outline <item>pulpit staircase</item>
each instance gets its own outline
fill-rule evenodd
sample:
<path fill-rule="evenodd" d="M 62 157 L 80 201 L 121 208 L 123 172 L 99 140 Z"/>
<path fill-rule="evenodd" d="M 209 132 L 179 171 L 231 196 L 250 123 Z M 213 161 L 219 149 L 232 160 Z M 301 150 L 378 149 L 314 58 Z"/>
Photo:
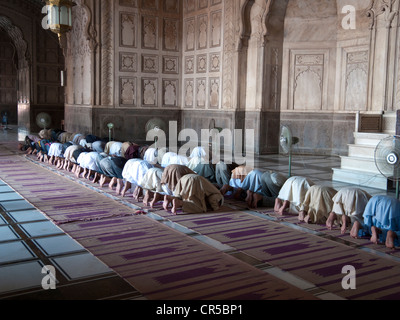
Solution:
<path fill-rule="evenodd" d="M 348 155 L 341 157 L 341 168 L 333 168 L 333 181 L 348 183 L 350 184 L 384 190 L 388 190 L 390 183 L 379 171 L 375 164 L 375 151 L 377 146 L 382 139 L 395 134 L 396 130 L 396 113 L 389 113 L 376 115 L 370 114 L 362 114 L 358 113 L 356 121 L 356 129 L 354 133 L 354 144 L 350 144 Z"/>

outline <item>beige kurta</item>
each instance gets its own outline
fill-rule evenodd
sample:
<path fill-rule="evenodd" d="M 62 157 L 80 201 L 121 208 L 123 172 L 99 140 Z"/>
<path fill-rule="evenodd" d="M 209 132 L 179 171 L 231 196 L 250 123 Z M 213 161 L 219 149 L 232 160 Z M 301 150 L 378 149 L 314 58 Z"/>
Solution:
<path fill-rule="evenodd" d="M 194 172 L 187 167 L 183 165 L 170 165 L 165 168 L 165 169 L 162 176 L 161 183 L 162 184 L 166 184 L 172 192 L 175 188 L 178 182 L 184 175 L 191 174 L 195 174 L 195 172 Z"/>
<path fill-rule="evenodd" d="M 297 214 L 300 210 L 300 207 L 304 200 L 307 192 L 314 183 L 308 178 L 297 176 L 290 178 L 285 182 L 280 191 L 278 198 L 283 201 L 289 201 L 290 205 L 289 212 Z"/>
<path fill-rule="evenodd" d="M 78 145 L 71 145 L 73 146 L 68 147 L 64 153 L 64 157 L 66 161 L 70 161 L 74 163 L 76 162 L 73 156 L 73 154 L 76 150 L 81 149 L 82 149 L 82 146 Z"/>
<path fill-rule="evenodd" d="M 122 145 L 121 150 L 121 156 L 124 157 L 125 157 L 125 154 L 128 149 L 132 144 L 133 146 L 133 143 L 128 141 L 126 143 L 125 141 Z"/>
<path fill-rule="evenodd" d="M 203 177 L 195 174 L 187 174 L 180 179 L 175 189 L 174 194 L 177 197 L 181 198 L 183 200 L 183 204 L 182 211 L 188 213 L 203 213 L 207 212 L 209 205 L 213 211 L 217 211 L 223 203 L 224 196 L 220 192 L 213 184 Z"/>
<path fill-rule="evenodd" d="M 311 223 L 320 224 L 324 224 L 332 211 L 333 205 L 333 197 L 336 195 L 337 191 L 331 187 L 315 185 L 310 187 L 306 194 L 304 201 L 300 207 L 300 211 L 306 211 L 310 218 L 309 221 Z"/>
<path fill-rule="evenodd" d="M 114 141 L 110 141 L 106 143 L 104 150 L 105 153 L 108 154 L 110 153 L 111 146 L 116 142 Z"/>
<path fill-rule="evenodd" d="M 366 206 L 372 196 L 364 190 L 355 187 L 351 187 L 342 189 L 337 193 L 333 199 L 334 204 L 332 209 L 335 214 L 340 215 L 346 215 L 351 219 L 351 223 L 358 221 L 363 224 L 363 214 Z"/>

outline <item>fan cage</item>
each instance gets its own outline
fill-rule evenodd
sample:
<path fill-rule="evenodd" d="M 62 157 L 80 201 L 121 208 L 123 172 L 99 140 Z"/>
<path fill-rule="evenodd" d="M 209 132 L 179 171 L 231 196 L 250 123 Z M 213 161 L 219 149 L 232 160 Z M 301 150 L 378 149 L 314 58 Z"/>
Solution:
<path fill-rule="evenodd" d="M 400 178 L 400 136 L 392 136 L 382 140 L 377 146 L 375 152 L 375 163 L 377 168 L 382 175 L 388 179 L 394 181 L 398 181 Z"/>

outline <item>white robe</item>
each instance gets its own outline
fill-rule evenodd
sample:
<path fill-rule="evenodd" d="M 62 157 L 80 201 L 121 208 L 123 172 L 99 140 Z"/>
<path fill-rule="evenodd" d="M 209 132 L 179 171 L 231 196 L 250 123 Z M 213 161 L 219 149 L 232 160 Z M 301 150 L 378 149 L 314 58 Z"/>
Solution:
<path fill-rule="evenodd" d="M 363 215 L 366 207 L 368 203 L 372 196 L 365 191 L 356 187 L 350 187 L 342 189 L 337 193 L 333 199 L 333 203 L 334 202 L 332 211 L 338 215 L 346 215 L 351 219 L 351 223 L 358 221 L 363 224 Z"/>

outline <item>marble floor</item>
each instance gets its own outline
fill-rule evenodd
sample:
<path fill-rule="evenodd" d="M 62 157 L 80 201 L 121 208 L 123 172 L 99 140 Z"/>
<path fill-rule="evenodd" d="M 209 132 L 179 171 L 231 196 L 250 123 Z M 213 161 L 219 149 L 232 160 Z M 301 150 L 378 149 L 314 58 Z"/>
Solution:
<path fill-rule="evenodd" d="M 20 297 L 40 299 L 42 297 L 35 294 L 38 283 L 42 283 L 46 271 L 45 266 L 54 265 L 61 271 L 62 275 L 56 278 L 61 286 L 63 281 L 74 284 L 79 288 L 84 287 L 90 281 L 97 286 L 101 287 L 106 283 L 113 283 L 117 289 L 114 297 L 121 298 L 140 298 L 140 293 L 136 292 L 134 288 L 129 286 L 104 264 L 59 228 L 42 213 L 33 207 L 23 198 L 6 184 L 0 177 L 0 299 L 14 299 Z M 332 181 L 332 168 L 340 168 L 340 156 L 309 156 L 297 154 L 295 150 L 292 161 L 292 175 L 306 176 L 319 184 L 330 185 L 337 189 L 348 185 Z M 255 160 L 255 167 L 259 169 L 279 171 L 284 173 L 288 173 L 289 161 L 288 156 L 276 155 L 257 156 Z M 0 143 L 13 143 L 26 133 L 19 133 L 16 127 L 11 126 L 9 130 L 0 130 Z M 89 297 L 95 299 L 111 298 L 112 294 L 98 292 Z M 363 188 L 372 195 L 393 193 L 377 189 Z"/>

